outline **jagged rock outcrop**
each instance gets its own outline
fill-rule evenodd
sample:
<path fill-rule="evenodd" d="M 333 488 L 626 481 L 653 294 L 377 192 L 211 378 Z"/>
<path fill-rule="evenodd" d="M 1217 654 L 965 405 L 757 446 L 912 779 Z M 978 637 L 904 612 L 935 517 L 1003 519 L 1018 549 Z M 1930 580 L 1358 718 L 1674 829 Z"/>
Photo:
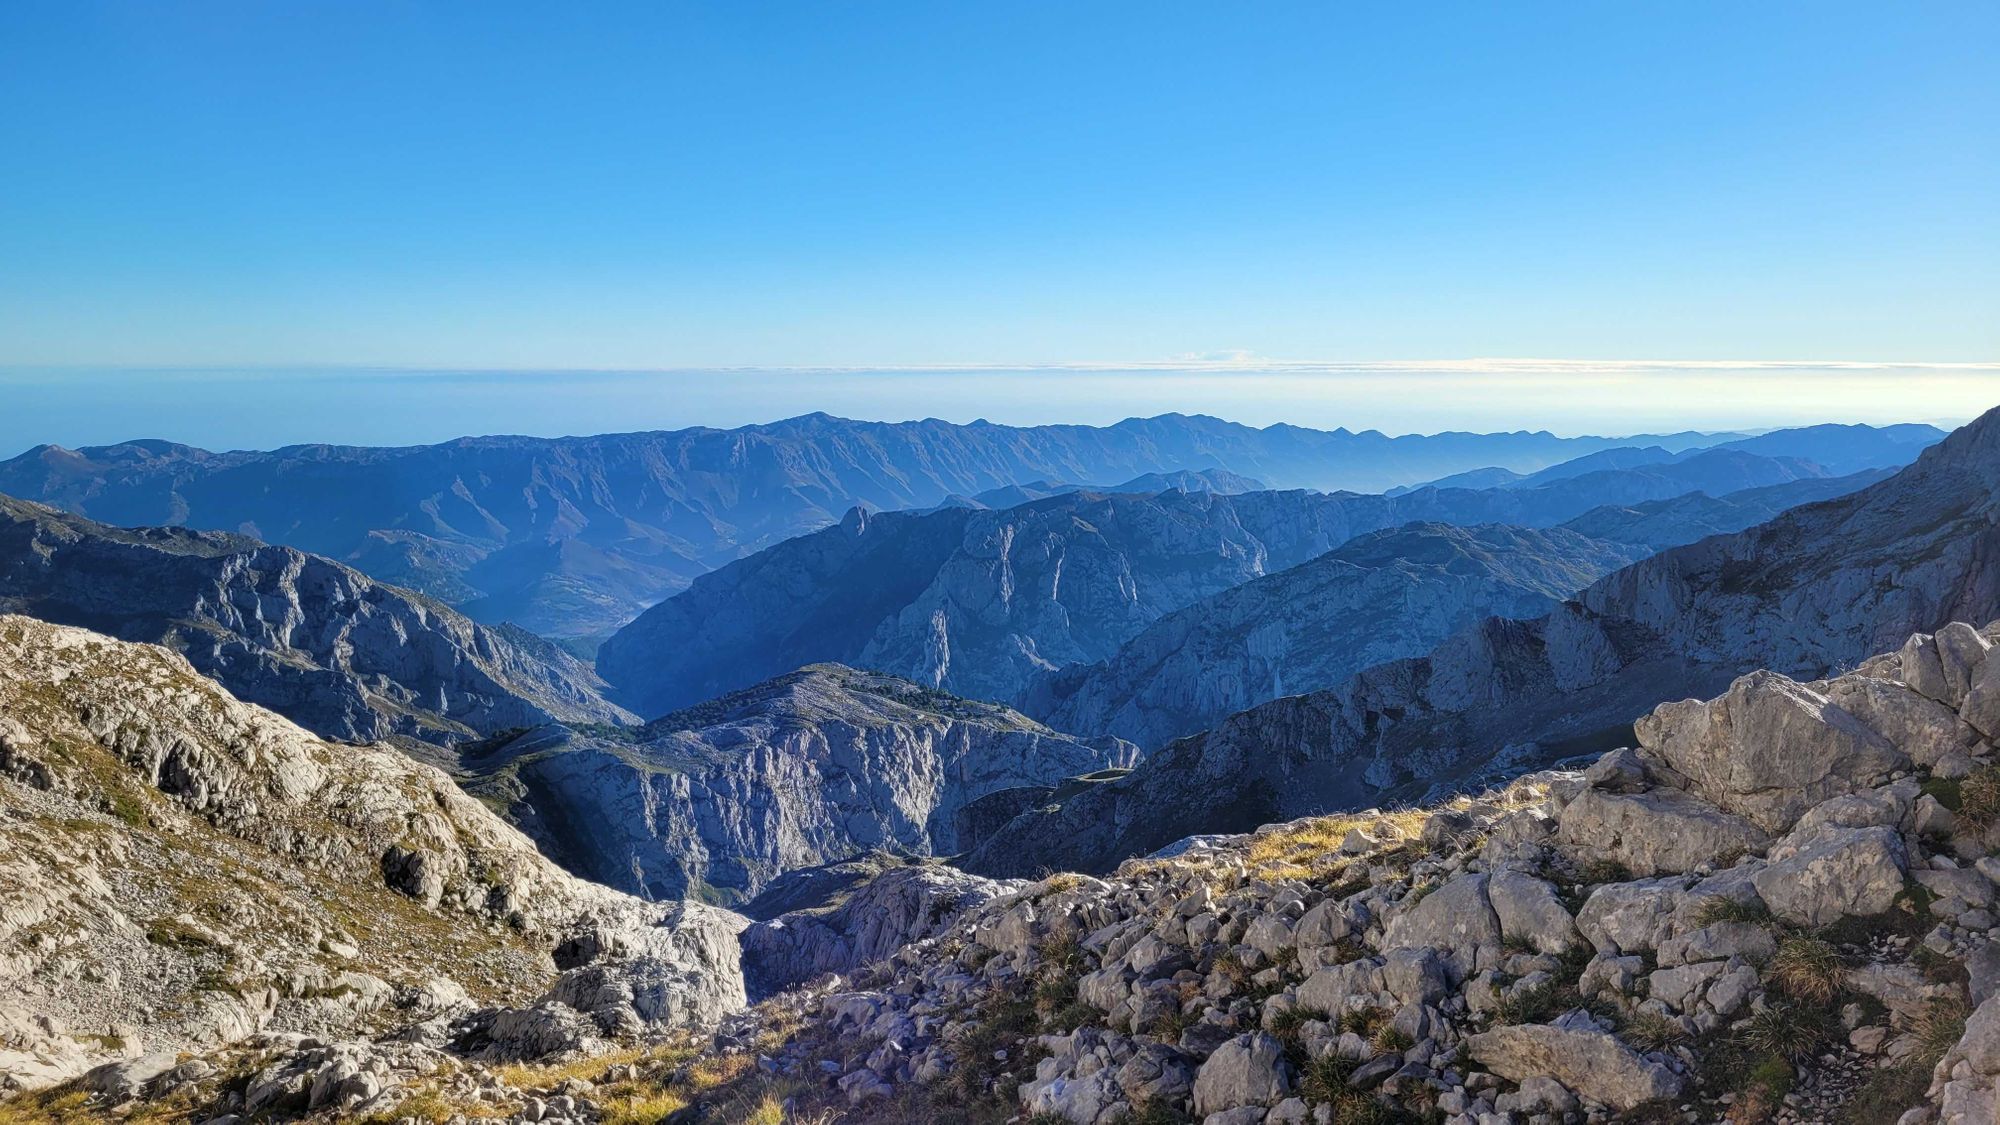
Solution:
<path fill-rule="evenodd" d="M 790 988 L 829 973 L 845 973 L 889 957 L 902 947 L 946 931 L 961 915 L 1015 889 L 1018 884 L 983 879 L 936 863 L 910 863 L 884 869 L 838 897 L 813 907 L 789 911 L 751 924 L 739 934 L 746 985 L 753 1000 Z"/>
<path fill-rule="evenodd" d="M 1007 708 L 961 700 L 899 678 L 821 664 L 660 719 L 622 738 L 544 727 L 510 738 L 458 748 L 463 784 L 507 811 L 560 861 L 583 876 L 657 900 L 699 896 L 731 903 L 752 898 L 784 872 L 824 864 L 871 849 L 892 848 L 920 855 L 953 854 L 966 846 L 957 836 L 957 814 L 967 803 L 996 790 L 1051 783 L 1073 774 L 1136 762 L 1136 748 L 1115 739 L 1082 740 L 1059 734 Z"/>
<path fill-rule="evenodd" d="M 825 526 L 856 505 L 880 509 L 928 507 L 951 497 L 1037 480 L 1116 482 L 1149 473 L 1222 468 L 1287 487 L 1378 489 L 1489 463 L 1529 470 L 1622 442 L 1531 433 L 1388 436 L 1279 426 L 1257 429 L 1211 418 L 1170 414 L 1103 427 L 855 421 L 814 414 L 765 425 L 548 439 L 514 436 L 471 437 L 429 446 L 382 448 L 318 445 L 218 453 L 157 440 L 73 450 L 44 445 L 0 464 L 0 491 L 117 525 L 175 525 L 240 532 L 353 564 L 375 578 L 436 596 L 486 623 L 511 621 L 543 635 L 574 636 L 606 633 L 703 572 L 770 544 Z M 1733 435 L 1678 434 L 1657 439 L 1677 449 L 1713 443 Z"/>
<path fill-rule="evenodd" d="M 127 640 L 168 645 L 241 699 L 278 711 L 324 737 L 360 742 L 396 737 L 444 741 L 555 721 L 622 722 L 632 717 L 600 696 L 603 681 L 574 657 L 519 629 L 482 627 L 429 598 L 378 583 L 339 563 L 236 535 L 169 528 L 119 529 L 0 495 L 0 610 L 80 626 Z"/>
<path fill-rule="evenodd" d="M 1024 709 L 1060 729 L 1120 736 L 1150 749 L 1209 726 L 1219 719 L 1271 699 L 1330 687 L 1363 668 L 1426 651 L 1452 634 L 1488 616 L 1533 617 L 1546 612 L 1603 574 L 1643 556 L 1644 550 L 1592 540 L 1558 528 L 1545 530 L 1489 525 L 1468 528 L 1423 523 L 1362 535 L 1308 562 L 1228 589 L 1161 617 L 1119 648 L 1109 660 L 1045 674 L 1025 696 Z"/>
<path fill-rule="evenodd" d="M 1193 831 L 1230 831 L 1308 812 L 1411 799 L 1632 740 L 1628 724 L 1665 700 L 1716 694 L 1738 675 L 1763 667 L 1804 681 L 1825 675 L 1955 619 L 1986 621 L 2000 614 L 2000 417 L 1996 410 L 1955 432 L 1894 477 L 1850 495 L 1797 508 L 1752 529 L 1665 551 L 1608 575 L 1545 618 L 1483 621 L 1420 658 L 1365 669 L 1334 689 L 1265 703 L 1158 751 L 1131 775 L 1080 793 L 1055 810 L 1025 813 L 980 847 L 967 869 L 994 876 L 1020 875 L 1046 867 L 1101 871 Z"/>
<path fill-rule="evenodd" d="M 466 1020 L 504 1025 L 511 1010 L 564 1014 L 599 1037 L 608 1029 L 711 1022 L 743 1001 L 733 915 L 696 904 L 657 906 L 572 878 L 442 773 L 386 746 L 331 745 L 275 714 L 235 700 L 173 652 L 18 616 L 0 616 L 0 997 L 0 1088 L 47 1085 L 105 1061 L 123 1068 L 97 1080 L 127 1091 L 146 1086 L 173 1066 L 174 1052 L 213 1048 L 270 1031 L 336 1036 Z M 532 1046 L 497 1029 L 485 1044 L 499 1053 L 527 1053 Z"/>

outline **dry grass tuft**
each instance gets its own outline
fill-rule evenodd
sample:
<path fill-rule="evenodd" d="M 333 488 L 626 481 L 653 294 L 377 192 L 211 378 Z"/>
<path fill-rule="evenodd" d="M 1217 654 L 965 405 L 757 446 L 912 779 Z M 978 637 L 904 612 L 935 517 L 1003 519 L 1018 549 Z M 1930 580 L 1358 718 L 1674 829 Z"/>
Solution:
<path fill-rule="evenodd" d="M 1801 1002 L 1822 1007 L 1832 1003 L 1844 986 L 1847 970 L 1837 950 L 1827 942 L 1809 937 L 1790 937 L 1781 942 L 1767 970 L 1768 978 L 1780 991 Z"/>

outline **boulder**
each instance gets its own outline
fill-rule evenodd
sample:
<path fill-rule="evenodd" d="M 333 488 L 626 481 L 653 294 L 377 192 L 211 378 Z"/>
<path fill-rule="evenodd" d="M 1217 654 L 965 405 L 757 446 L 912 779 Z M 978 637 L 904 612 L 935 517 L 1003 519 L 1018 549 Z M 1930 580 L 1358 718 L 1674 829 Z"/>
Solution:
<path fill-rule="evenodd" d="M 1096 1125 L 1122 1119 L 1129 1110 L 1112 1070 L 1104 1069 L 1079 1077 L 1057 1074 L 1046 1081 L 1038 1080 L 1025 1084 L 1021 1091 L 1022 1102 L 1030 1113 L 1052 1115 L 1080 1125 Z"/>
<path fill-rule="evenodd" d="M 1501 1027 L 1471 1036 L 1466 1043 L 1468 1053 L 1494 1074 L 1517 1083 L 1539 1078 L 1552 1078 L 1584 1099 L 1597 1102 L 1624 1112 L 1650 1100 L 1679 1096 L 1683 1081 L 1662 1062 L 1642 1057 L 1609 1032 L 1579 1026 L 1523 1025 Z"/>
<path fill-rule="evenodd" d="M 1829 699 L 1865 724 L 1918 764 L 1929 768 L 1950 751 L 1967 751 L 1977 744 L 1984 728 L 1975 731 L 1973 699 L 1967 698 L 1965 711 L 1958 712 L 1904 684 L 1861 676 L 1844 676 L 1829 682 L 1826 693 Z M 1991 679 L 1996 681 L 1979 702 L 1980 713 L 2000 724 L 2000 670 L 1983 674 L 1982 684 Z"/>
<path fill-rule="evenodd" d="M 1730 853 L 1759 848 L 1768 843 L 1768 836 L 1750 821 L 1723 811 L 1697 797 L 1671 789 L 1619 795 L 1598 789 L 1586 790 L 1565 809 L 1560 822 L 1559 841 L 1615 861 L 1641 876 L 1684 872 Z"/>
<path fill-rule="evenodd" d="M 1268 1033 L 1254 1032 L 1238 1036 L 1222 1044 L 1201 1066 L 1193 1086 L 1195 1113 L 1203 1116 L 1243 1106 L 1268 1106 L 1287 1096 L 1293 1088 L 1293 1069 L 1280 1042 Z"/>
<path fill-rule="evenodd" d="M 1737 679 L 1721 697 L 1707 702 L 1689 700 L 1661 705 L 1634 725 L 1642 748 L 1686 779 L 1693 791 L 1725 811 L 1740 814 L 1770 833 L 1785 831 L 1810 807 L 1838 795 L 1878 785 L 1911 762 L 1887 740 L 1825 696 L 1780 674 L 1761 670 Z"/>
<path fill-rule="evenodd" d="M 1776 938 L 1766 926 L 1745 922 L 1721 922 L 1672 935 L 1661 942 L 1658 948 L 1658 964 L 1667 967 L 1705 961 L 1723 961 L 1733 958 L 1755 964 L 1765 964 L 1776 953 Z"/>
<path fill-rule="evenodd" d="M 1608 752 L 1584 771 L 1583 779 L 1589 786 L 1617 793 L 1637 792 L 1646 788 L 1649 780 L 1649 771 L 1642 755 L 1632 748 L 1626 747 Z"/>
<path fill-rule="evenodd" d="M 1649 977 L 1649 996 L 1677 1010 L 1688 1011 L 1703 996 L 1710 985 L 1724 975 L 1728 968 L 1726 962 L 1712 961 L 1694 963 L 1656 970 Z"/>
<path fill-rule="evenodd" d="M 1676 912 L 1685 896 L 1689 880 L 1685 877 L 1668 877 L 1599 886 L 1593 891 L 1577 914 L 1576 923 L 1581 933 L 1602 953 L 1613 955 L 1655 950 L 1673 928 Z"/>
<path fill-rule="evenodd" d="M 1450 951 L 1474 949 L 1481 945 L 1499 943 L 1502 939 L 1501 925 L 1487 896 L 1488 876 L 1472 873 L 1449 880 L 1388 922 L 1381 944 L 1382 949 L 1422 947 Z"/>
<path fill-rule="evenodd" d="M 1120 1090 L 1128 1101 L 1137 1104 L 1152 1102 L 1165 1103 L 1178 1102 L 1192 1091 L 1196 1073 L 1187 1055 L 1168 1044 L 1152 1043 L 1140 1045 L 1131 1057 L 1116 1070 L 1116 1081 Z"/>
<path fill-rule="evenodd" d="M 96 1067 L 83 1076 L 82 1084 L 85 1089 L 99 1096 L 109 1105 L 117 1105 L 137 1099 L 156 1080 L 176 1066 L 177 1058 L 173 1051 L 154 1053 Z"/>
<path fill-rule="evenodd" d="M 1542 953 L 1560 953 L 1582 939 L 1572 917 L 1562 902 L 1555 886 L 1543 880 L 1516 872 L 1500 871 L 1489 876 L 1487 894 L 1504 940 L 1524 944 Z"/>
<path fill-rule="evenodd" d="M 1866 916 L 1887 911 L 1904 888 L 1908 863 L 1903 840 L 1895 831 L 1882 827 L 1842 829 L 1821 827 L 1801 839 L 1790 838 L 1772 850 L 1771 863 L 1752 878 L 1758 894 L 1778 917 L 1799 925 L 1822 927 L 1849 915 Z"/>
<path fill-rule="evenodd" d="M 1961 621 L 1955 621 L 1944 626 L 1933 636 L 1947 695 L 1942 701 L 1955 708 L 1962 707 L 1967 696 L 1981 680 L 1991 645 L 1973 626 Z"/>
<path fill-rule="evenodd" d="M 1814 807 L 1801 816 L 1789 835 L 1800 836 L 1820 826 L 1847 827 L 1882 826 L 1901 829 L 1910 818 L 1921 794 L 1918 784 L 1914 780 L 1906 778 L 1892 784 L 1831 799 Z"/>

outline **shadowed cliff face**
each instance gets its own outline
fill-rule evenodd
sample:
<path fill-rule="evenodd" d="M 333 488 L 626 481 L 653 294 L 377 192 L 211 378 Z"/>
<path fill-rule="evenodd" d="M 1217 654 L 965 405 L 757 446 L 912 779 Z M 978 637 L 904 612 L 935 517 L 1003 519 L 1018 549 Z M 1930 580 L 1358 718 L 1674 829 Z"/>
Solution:
<path fill-rule="evenodd" d="M 1715 693 L 1735 676 L 1760 666 L 1811 680 L 1953 620 L 1987 621 L 2000 616 L 2000 494 L 2000 410 L 1957 431 L 1896 476 L 1845 497 L 1795 509 L 1743 532 L 1672 549 L 1612 573 L 1545 618 L 1488 621 L 1452 637 L 1427 656 L 1372 667 L 1330 690 L 1265 703 L 1167 747 L 1125 778 L 1089 788 L 1053 810 L 1018 816 L 965 862 L 976 873 L 1007 874 L 1066 867 L 1097 871 L 1191 833 L 1244 830 L 1263 820 L 1409 798 L 1621 742 L 1635 718 L 1661 701 Z"/>
<path fill-rule="evenodd" d="M 1811 466 L 1734 452 L 1705 468 L 1695 459 L 1666 474 L 1652 468 L 1594 473 L 1532 489 L 1422 489 L 1397 496 L 1271 491 L 1229 495 L 1176 491 L 1149 495 L 1069 493 L 997 511 L 944 510 L 926 513 L 852 513 L 837 526 L 776 545 L 703 577 L 614 635 L 600 650 L 599 669 L 634 711 L 654 713 L 743 686 L 807 662 L 829 660 L 891 672 L 968 696 L 1015 703 L 1036 678 L 1067 665 L 1105 660 L 1159 617 L 1247 581 L 1306 561 L 1361 535 L 1414 522 L 1551 526 L 1609 503 L 1643 503 L 1726 482 L 1789 483 L 1821 479 Z M 1635 529 L 1622 541 L 1643 544 L 1669 533 L 1665 516 L 1650 531 Z"/>
<path fill-rule="evenodd" d="M 587 877 L 655 899 L 698 897 L 727 902 L 748 901 L 781 875 L 882 847 L 915 854 L 951 854 L 963 849 L 954 823 L 962 806 L 995 790 L 1046 784 L 1100 767 L 1133 765 L 1136 749 L 1115 739 L 1080 740 L 1055 732 L 1005 708 L 963 700 L 893 677 L 821 664 L 666 717 L 620 739 L 550 726 L 499 742 L 461 746 L 459 764 L 466 788 L 500 806 L 567 866 Z"/>
<path fill-rule="evenodd" d="M 436 742 L 553 721 L 618 722 L 630 717 L 598 695 L 601 684 L 587 666 L 521 629 L 482 627 L 426 597 L 380 584 L 338 563 L 239 536 L 166 528 L 116 529 L 37 505 L 0 497 L 0 610 L 93 629 L 122 639 L 167 644 L 240 697 L 277 711 L 326 737 L 365 742 L 397 736 Z"/>
<path fill-rule="evenodd" d="M 1559 529 L 1544 531 L 1491 525 L 1469 528 L 1415 523 L 1404 528 L 1364 535 L 1306 563 L 1229 589 L 1158 619 L 1102 663 L 1074 666 L 1040 679 L 1029 692 L 1023 708 L 1059 729 L 1116 734 L 1153 749 L 1265 700 L 1329 687 L 1364 667 L 1428 650 L 1451 634 L 1487 616 L 1532 617 L 1546 612 L 1599 576 L 1646 553 L 1644 549 L 1596 541 Z"/>
<path fill-rule="evenodd" d="M 1106 660 L 1039 676 L 1022 695 L 1021 708 L 1062 730 L 1123 736 L 1149 749 L 1211 726 L 1227 715 L 1286 695 L 1322 690 L 1371 665 L 1423 653 L 1484 617 L 1532 618 L 1548 611 L 1604 574 L 1662 548 L 1753 525 L 1794 505 L 1855 490 L 1888 474 L 1869 472 L 1838 478 L 1814 478 L 1712 498 L 1701 493 L 1633 506 L 1605 506 L 1546 531 L 1491 525 L 1465 528 L 1423 523 L 1361 536 L 1311 561 L 1212 595 L 1155 621 Z"/>

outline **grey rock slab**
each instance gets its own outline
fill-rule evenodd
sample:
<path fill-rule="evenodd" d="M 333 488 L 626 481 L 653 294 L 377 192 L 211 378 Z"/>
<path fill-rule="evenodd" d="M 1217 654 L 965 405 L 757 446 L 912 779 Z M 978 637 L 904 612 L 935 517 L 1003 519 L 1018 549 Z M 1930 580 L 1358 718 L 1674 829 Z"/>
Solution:
<path fill-rule="evenodd" d="M 1558 838 L 1564 843 L 1621 863 L 1638 876 L 1681 873 L 1728 853 L 1763 847 L 1769 837 L 1748 819 L 1725 812 L 1699 797 L 1669 789 L 1619 795 L 1594 789 L 1581 793 L 1563 812 Z"/>
<path fill-rule="evenodd" d="M 1571 1029 L 1547 1025 L 1517 1025 L 1498 1028 L 1471 1036 L 1466 1043 L 1467 1053 L 1495 1074 L 1517 1083 L 1534 1078 L 1552 1078 L 1582 1097 L 1623 1111 L 1653 1099 L 1677 1097 L 1683 1081 L 1664 1064 L 1641 1056 L 1611 1034 L 1603 1031 Z"/>
<path fill-rule="evenodd" d="M 1904 888 L 1908 863 L 1903 838 L 1892 829 L 1876 827 L 1847 829 L 1820 828 L 1801 840 L 1789 840 L 1772 850 L 1771 863 L 1752 878 L 1759 895 L 1780 918 L 1798 925 L 1824 926 L 1850 915 L 1868 916 L 1886 911 Z"/>

